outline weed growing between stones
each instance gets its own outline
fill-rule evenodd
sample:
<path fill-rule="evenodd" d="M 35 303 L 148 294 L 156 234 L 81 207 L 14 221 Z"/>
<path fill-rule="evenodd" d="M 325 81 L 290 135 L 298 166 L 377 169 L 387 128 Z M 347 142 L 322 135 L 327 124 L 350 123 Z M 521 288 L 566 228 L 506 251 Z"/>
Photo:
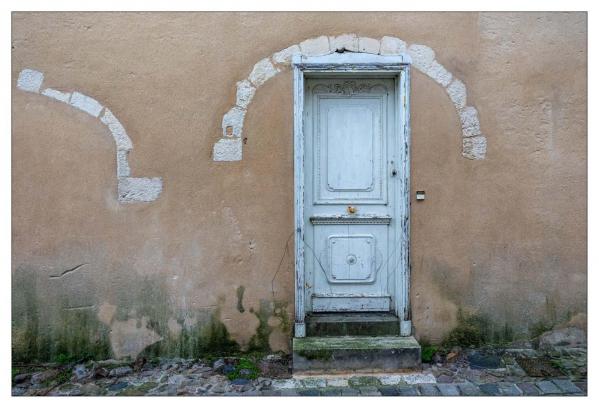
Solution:
<path fill-rule="evenodd" d="M 421 359 L 423 363 L 431 363 L 433 359 L 434 354 L 438 352 L 440 347 L 433 345 L 432 346 L 428 340 L 424 338 L 420 340 L 421 350 Z"/>

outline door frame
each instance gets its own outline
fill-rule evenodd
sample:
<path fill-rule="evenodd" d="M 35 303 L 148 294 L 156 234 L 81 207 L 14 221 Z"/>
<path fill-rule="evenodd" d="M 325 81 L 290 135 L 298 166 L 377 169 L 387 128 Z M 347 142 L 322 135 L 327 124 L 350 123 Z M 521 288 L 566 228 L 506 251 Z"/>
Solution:
<path fill-rule="evenodd" d="M 400 335 L 405 336 L 411 335 L 411 315 L 409 294 L 410 288 L 410 267 L 409 256 L 410 234 L 410 82 L 410 73 L 411 57 L 406 54 L 384 56 L 362 53 L 344 52 L 312 57 L 295 54 L 292 59 L 294 88 L 294 211 L 295 247 L 295 337 L 306 337 L 305 318 L 306 313 L 305 306 L 304 230 L 304 117 L 305 75 L 314 74 L 354 73 L 358 74 L 391 74 L 396 77 L 395 107 L 396 121 L 395 131 L 398 142 L 398 169 L 404 176 L 404 183 L 398 183 L 395 196 L 401 219 L 401 224 L 396 229 L 396 242 L 405 243 L 401 249 L 395 252 L 395 256 L 399 256 L 398 267 L 395 273 L 395 288 L 394 308 L 400 322 Z"/>

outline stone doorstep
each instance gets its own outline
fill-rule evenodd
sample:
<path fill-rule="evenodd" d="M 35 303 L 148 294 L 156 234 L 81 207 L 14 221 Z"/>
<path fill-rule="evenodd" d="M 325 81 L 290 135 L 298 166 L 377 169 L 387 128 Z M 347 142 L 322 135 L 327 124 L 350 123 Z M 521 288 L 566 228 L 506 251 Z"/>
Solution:
<path fill-rule="evenodd" d="M 306 316 L 306 329 L 308 337 L 347 336 L 399 336 L 399 327 L 400 325 L 398 317 L 390 313 L 371 312 L 365 313 L 354 312 L 352 313 L 315 313 Z"/>
<path fill-rule="evenodd" d="M 340 336 L 336 337 L 306 337 L 293 339 L 293 373 L 310 373 L 315 374 L 322 373 L 329 374 L 349 371 L 392 372 L 409 369 L 419 369 L 421 365 L 421 349 L 414 337 L 384 336 Z"/>

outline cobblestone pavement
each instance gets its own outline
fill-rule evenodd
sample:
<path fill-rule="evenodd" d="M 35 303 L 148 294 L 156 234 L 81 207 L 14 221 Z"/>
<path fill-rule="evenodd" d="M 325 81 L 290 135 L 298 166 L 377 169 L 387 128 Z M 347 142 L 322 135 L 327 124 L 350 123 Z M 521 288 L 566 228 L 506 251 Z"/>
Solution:
<path fill-rule="evenodd" d="M 436 356 L 432 364 L 423 364 L 422 371 L 391 374 L 375 374 L 290 376 L 289 356 L 271 355 L 261 358 L 228 358 L 211 361 L 175 359 L 164 359 L 148 362 L 144 359 L 127 362 L 113 360 L 56 366 L 14 366 L 13 371 L 12 395 L 86 396 L 195 395 L 228 396 L 524 396 L 587 395 L 586 368 L 586 349 L 578 348 L 541 353 L 531 349 L 511 349 L 507 350 L 483 349 L 455 350 L 443 356 Z"/>

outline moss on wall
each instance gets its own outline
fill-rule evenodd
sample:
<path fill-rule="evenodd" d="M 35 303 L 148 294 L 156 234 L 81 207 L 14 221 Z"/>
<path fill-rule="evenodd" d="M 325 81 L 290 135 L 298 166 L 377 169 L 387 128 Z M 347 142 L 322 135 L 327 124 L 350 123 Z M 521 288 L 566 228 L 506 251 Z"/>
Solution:
<path fill-rule="evenodd" d="M 248 347 L 248 351 L 266 352 L 271 350 L 269 342 L 269 338 L 273 330 L 273 326 L 269 324 L 269 320 L 273 317 L 280 320 L 279 328 L 285 333 L 290 332 L 290 328 L 289 317 L 286 310 L 287 306 L 287 302 L 283 301 L 279 301 L 261 300 L 259 310 L 257 311 L 252 308 L 249 310 L 259 319 L 259 325 L 256 331 L 256 334 L 251 337 Z"/>
<path fill-rule="evenodd" d="M 32 269 L 25 267 L 18 267 L 13 275 L 12 318 L 12 358 L 14 362 L 32 362 L 51 361 L 64 362 L 85 359 L 101 360 L 111 357 L 109 337 L 109 328 L 98 320 L 95 309 L 91 307 L 74 308 L 69 306 L 66 297 L 49 297 L 38 296 L 37 290 L 38 284 L 37 278 Z"/>
<path fill-rule="evenodd" d="M 459 308 L 457 318 L 457 326 L 450 331 L 444 339 L 442 343 L 443 347 L 451 347 L 455 346 L 468 347 L 472 346 L 479 347 L 483 345 L 492 344 L 499 345 L 508 343 L 514 340 L 514 334 L 512 328 L 505 324 L 501 325 L 494 322 L 486 315 L 477 313 L 469 313 Z"/>

